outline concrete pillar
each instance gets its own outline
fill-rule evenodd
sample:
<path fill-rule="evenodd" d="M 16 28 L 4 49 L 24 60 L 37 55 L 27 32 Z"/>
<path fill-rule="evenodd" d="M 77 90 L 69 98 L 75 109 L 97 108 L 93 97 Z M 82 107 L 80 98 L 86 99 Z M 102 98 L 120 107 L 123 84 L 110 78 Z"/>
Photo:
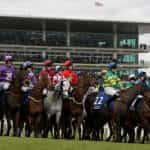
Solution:
<path fill-rule="evenodd" d="M 67 47 L 71 46 L 70 45 L 70 21 L 67 21 L 66 24 L 66 29 L 67 37 L 66 39 Z"/>
<path fill-rule="evenodd" d="M 114 48 L 117 48 L 118 46 L 118 37 L 117 28 L 117 24 L 113 24 L 113 35 L 114 33 L 113 40 L 113 44 Z"/>
<path fill-rule="evenodd" d="M 44 19 L 42 22 L 42 41 L 45 42 L 46 42 L 46 21 Z"/>
<path fill-rule="evenodd" d="M 117 53 L 115 53 L 117 52 L 113 53 L 113 59 L 116 59 L 117 61 Z"/>

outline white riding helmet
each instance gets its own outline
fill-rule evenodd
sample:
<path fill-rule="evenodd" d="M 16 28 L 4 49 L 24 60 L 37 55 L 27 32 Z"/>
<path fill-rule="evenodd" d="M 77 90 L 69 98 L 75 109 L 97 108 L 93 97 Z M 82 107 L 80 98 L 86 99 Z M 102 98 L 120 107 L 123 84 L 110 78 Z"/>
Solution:
<path fill-rule="evenodd" d="M 135 79 L 137 77 L 133 74 L 132 73 L 129 77 L 129 79 Z"/>
<path fill-rule="evenodd" d="M 56 72 L 57 71 L 61 70 L 61 66 L 57 65 L 55 68 Z"/>

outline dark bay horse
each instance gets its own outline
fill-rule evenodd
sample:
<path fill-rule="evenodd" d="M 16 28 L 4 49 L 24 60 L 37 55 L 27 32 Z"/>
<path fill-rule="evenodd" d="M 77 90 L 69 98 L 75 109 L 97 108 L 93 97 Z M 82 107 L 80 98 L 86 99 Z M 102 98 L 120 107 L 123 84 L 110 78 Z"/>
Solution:
<path fill-rule="evenodd" d="M 71 94 L 71 97 L 67 98 L 68 99 L 63 99 L 63 103 L 62 116 L 64 128 L 63 129 L 64 136 L 66 136 L 67 134 L 68 137 L 75 138 L 76 130 L 76 128 L 78 128 L 79 134 L 79 139 L 81 139 L 81 127 L 83 119 L 83 100 L 84 96 L 88 90 L 89 87 L 93 84 L 95 83 L 91 76 L 84 74 L 83 74 L 79 76 L 79 82 L 77 86 L 75 87 L 74 88 Z M 68 130 L 68 131 L 65 130 L 69 129 Z"/>
<path fill-rule="evenodd" d="M 44 98 L 43 94 L 43 90 L 48 88 L 48 79 L 47 75 L 46 75 L 42 77 L 33 88 L 31 92 L 29 98 L 28 96 L 29 101 L 28 104 L 28 123 L 29 127 L 27 128 L 29 128 L 27 136 L 30 136 L 32 130 L 33 132 L 34 130 L 34 136 L 37 137 L 41 137 L 42 121 L 43 109 L 44 111 L 43 106 L 43 102 Z"/>
<path fill-rule="evenodd" d="M 103 127 L 107 122 L 109 125 L 110 131 L 110 135 L 107 139 L 107 141 L 110 140 L 110 139 L 113 134 L 113 126 L 115 130 L 117 135 L 116 134 L 117 141 L 121 141 L 121 127 L 124 127 L 125 123 L 125 121 L 129 107 L 132 102 L 140 92 L 141 88 L 141 86 L 139 85 L 135 85 L 135 86 L 126 90 L 124 90 L 120 92 L 120 96 L 118 99 L 114 99 L 113 102 L 114 103 L 112 108 L 107 107 L 105 108 L 94 110 L 93 109 L 93 104 L 97 95 L 97 93 L 93 93 L 87 97 L 85 104 L 87 111 L 86 123 L 85 134 L 85 138 L 90 139 L 90 134 L 92 134 L 92 138 L 96 140 L 99 140 L 99 134 L 100 130 L 103 131 Z M 102 136 L 101 138 L 103 138 Z"/>
<path fill-rule="evenodd" d="M 20 136 L 21 132 L 20 134 L 19 128 L 20 114 L 20 110 L 22 101 L 23 93 L 21 89 L 21 88 L 23 85 L 23 83 L 26 77 L 26 72 L 23 70 L 18 70 L 15 77 L 12 82 L 9 90 L 7 93 L 6 100 L 6 111 L 7 127 L 7 132 L 6 134 L 8 137 L 10 132 L 11 126 L 10 120 L 13 120 L 13 130 L 14 128 L 13 135 L 16 136 Z"/>
<path fill-rule="evenodd" d="M 135 137 L 134 128 L 138 126 L 143 129 L 144 129 L 144 134 L 141 142 L 144 143 L 145 141 L 146 135 L 147 137 L 150 132 L 150 89 L 145 89 L 144 91 L 143 89 L 142 96 L 143 94 L 143 99 L 139 102 L 139 106 L 135 109 L 137 110 L 131 111 L 131 109 L 128 113 L 128 115 L 126 123 L 126 129 L 129 135 L 129 142 L 132 142 L 133 143 L 135 139 L 134 139 Z"/>
<path fill-rule="evenodd" d="M 129 107 L 138 94 L 140 94 L 142 90 L 142 86 L 139 84 L 137 84 L 132 87 L 126 90 L 121 91 L 120 93 L 120 97 L 115 100 L 113 110 L 113 119 L 112 117 L 114 124 L 114 131 L 115 141 L 120 142 L 122 141 L 121 130 L 121 128 L 124 128 L 129 109 Z"/>
<path fill-rule="evenodd" d="M 112 117 L 112 110 L 108 108 L 98 109 L 94 110 L 93 108 L 95 107 L 93 105 L 96 97 L 98 93 L 99 92 L 94 92 L 90 94 L 89 94 L 86 99 L 85 102 L 85 107 L 87 114 L 84 119 L 85 122 L 83 139 L 88 140 L 92 139 L 95 140 L 103 140 L 103 132 L 104 134 L 103 128 L 106 123 L 108 123 L 110 131 L 110 135 L 107 139 L 107 141 L 109 141 L 113 132 L 112 129 L 111 121 Z M 101 139 L 100 136 L 100 132 L 101 134 Z"/>

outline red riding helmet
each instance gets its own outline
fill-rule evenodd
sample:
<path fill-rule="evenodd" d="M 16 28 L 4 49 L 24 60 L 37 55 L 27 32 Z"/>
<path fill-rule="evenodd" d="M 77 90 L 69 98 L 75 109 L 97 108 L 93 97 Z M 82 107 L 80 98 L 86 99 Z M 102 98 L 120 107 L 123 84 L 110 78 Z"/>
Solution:
<path fill-rule="evenodd" d="M 50 60 L 45 60 L 43 64 L 45 65 L 43 66 L 50 66 L 54 63 Z"/>
<path fill-rule="evenodd" d="M 70 60 L 66 60 L 64 64 L 64 66 L 66 66 L 67 67 L 72 65 L 72 61 Z"/>

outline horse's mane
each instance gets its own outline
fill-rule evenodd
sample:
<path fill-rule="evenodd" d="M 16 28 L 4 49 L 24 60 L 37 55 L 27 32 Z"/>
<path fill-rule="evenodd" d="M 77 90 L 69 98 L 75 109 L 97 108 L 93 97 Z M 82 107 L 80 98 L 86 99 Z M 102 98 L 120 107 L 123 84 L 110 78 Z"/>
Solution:
<path fill-rule="evenodd" d="M 138 84 L 134 85 L 134 86 L 122 91 L 121 90 L 120 97 L 121 101 L 127 101 L 125 102 L 133 100 L 137 94 L 139 94 L 141 89 L 141 85 Z"/>

